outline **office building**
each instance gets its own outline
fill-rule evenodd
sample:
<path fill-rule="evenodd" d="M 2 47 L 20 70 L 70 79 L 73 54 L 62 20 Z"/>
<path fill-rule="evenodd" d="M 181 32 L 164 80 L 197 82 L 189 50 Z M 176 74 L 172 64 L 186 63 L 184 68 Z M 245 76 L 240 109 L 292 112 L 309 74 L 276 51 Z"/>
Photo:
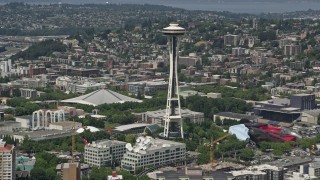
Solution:
<path fill-rule="evenodd" d="M 148 136 L 146 137 L 141 137 L 137 138 L 136 143 L 133 147 L 129 144 L 126 145 L 127 150 L 126 151 L 121 162 L 121 168 L 125 170 L 133 172 L 140 168 L 145 168 L 149 166 L 168 165 L 175 164 L 184 163 L 186 156 L 186 144 L 182 143 L 171 141 L 160 139 L 154 139 Z"/>
<path fill-rule="evenodd" d="M 98 141 L 95 141 L 86 145 L 85 148 L 84 158 L 85 162 L 91 166 L 95 166 L 99 167 L 107 165 L 109 166 L 117 162 L 119 163 L 120 162 L 123 155 L 126 151 L 125 147 L 126 143 L 121 141 L 111 140 L 102 140 Z"/>
<path fill-rule="evenodd" d="M 308 110 L 315 109 L 317 105 L 315 99 L 315 95 L 313 94 L 294 94 L 293 96 L 292 94 L 290 101 L 291 107 L 298 108 L 302 110 Z"/>
<path fill-rule="evenodd" d="M 1 139 L 0 140 L 0 179 L 3 180 L 14 180 L 16 179 L 15 174 L 15 149 L 14 145 L 6 144 L 6 142 Z"/>

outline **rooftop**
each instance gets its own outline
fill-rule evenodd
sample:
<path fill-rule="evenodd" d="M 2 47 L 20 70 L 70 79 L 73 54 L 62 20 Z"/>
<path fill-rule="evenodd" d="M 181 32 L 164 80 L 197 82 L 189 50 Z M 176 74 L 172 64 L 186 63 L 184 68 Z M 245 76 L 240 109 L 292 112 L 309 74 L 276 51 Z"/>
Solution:
<path fill-rule="evenodd" d="M 215 115 L 228 117 L 232 118 L 243 119 L 253 120 L 256 120 L 262 117 L 256 116 L 255 116 L 244 114 L 229 112 L 219 112 L 221 113 L 218 113 Z"/>
<path fill-rule="evenodd" d="M 129 152 L 137 154 L 146 154 L 149 152 L 160 150 L 169 147 L 179 147 L 184 146 L 185 148 L 185 144 L 183 143 L 176 142 L 162 139 L 155 139 L 149 136 L 143 137 L 141 136 L 136 139 L 136 141 L 135 145 L 132 146 L 132 145 L 128 143 L 126 146 L 127 150 L 127 154 Z"/>
<path fill-rule="evenodd" d="M 117 131 L 125 131 L 136 128 L 142 128 L 150 125 L 151 124 L 143 123 L 134 123 L 136 124 L 131 124 L 118 126 L 114 129 Z"/>
<path fill-rule="evenodd" d="M 114 140 L 104 139 L 106 140 L 93 141 L 93 142 L 86 145 L 86 147 L 90 147 L 101 148 L 111 147 L 115 145 L 127 144 L 125 143 L 127 142 L 125 142 Z"/>
<path fill-rule="evenodd" d="M 97 106 L 103 104 L 121 103 L 128 102 L 141 102 L 141 100 L 135 99 L 107 89 L 99 89 L 101 90 L 97 90 L 88 94 L 83 95 L 78 97 L 65 100 L 64 100 L 61 102 L 72 103 L 83 104 Z"/>

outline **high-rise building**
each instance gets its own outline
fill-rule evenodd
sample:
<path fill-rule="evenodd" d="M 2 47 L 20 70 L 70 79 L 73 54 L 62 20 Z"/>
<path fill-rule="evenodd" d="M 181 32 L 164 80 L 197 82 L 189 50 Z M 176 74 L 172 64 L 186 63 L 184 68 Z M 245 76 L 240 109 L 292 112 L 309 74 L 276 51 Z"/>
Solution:
<path fill-rule="evenodd" d="M 240 39 L 241 38 L 237 35 L 227 34 L 228 35 L 224 35 L 224 45 L 227 46 L 238 46 Z"/>
<path fill-rule="evenodd" d="M 253 18 L 253 22 L 252 20 L 253 25 L 252 28 L 256 30 L 258 29 L 258 22 L 257 18 Z"/>
<path fill-rule="evenodd" d="M 123 157 L 121 163 L 121 167 L 125 170 L 134 172 L 139 168 L 145 168 L 149 166 L 168 165 L 175 164 L 175 163 L 179 164 L 183 164 L 186 157 L 186 144 L 182 143 L 171 141 L 160 139 L 154 139 L 148 136 L 146 137 L 137 137 L 136 143 L 133 147 L 128 143 L 126 146 L 127 150 Z"/>
<path fill-rule="evenodd" d="M 91 143 L 86 145 L 85 148 L 84 158 L 85 162 L 91 166 L 95 166 L 100 167 L 105 165 L 109 165 L 109 166 L 116 162 L 120 162 L 123 156 L 123 155 L 126 151 L 125 147 L 126 143 L 121 141 L 111 140 L 102 140 L 98 141 L 95 141 Z"/>
<path fill-rule="evenodd" d="M 6 144 L 6 142 L 1 139 L 0 140 L 0 179 L 3 180 L 14 180 L 16 179 L 15 174 L 15 154 L 14 145 Z"/>
<path fill-rule="evenodd" d="M 179 95 L 178 68 L 177 70 L 179 55 L 179 41 L 178 37 L 185 34 L 185 29 L 181 27 L 177 24 L 170 24 L 170 26 L 163 29 L 162 33 L 168 37 L 169 45 L 170 63 L 170 71 L 168 89 L 167 102 L 165 120 L 164 130 L 164 134 L 163 134 L 165 138 L 169 138 L 169 134 L 172 132 L 177 132 L 183 139 L 184 137 L 183 128 L 182 124 L 181 111 L 180 99 Z"/>
<path fill-rule="evenodd" d="M 299 55 L 301 52 L 301 47 L 300 45 L 296 45 L 292 44 L 290 45 L 285 45 L 284 48 L 284 55 L 287 56 L 292 56 Z"/>

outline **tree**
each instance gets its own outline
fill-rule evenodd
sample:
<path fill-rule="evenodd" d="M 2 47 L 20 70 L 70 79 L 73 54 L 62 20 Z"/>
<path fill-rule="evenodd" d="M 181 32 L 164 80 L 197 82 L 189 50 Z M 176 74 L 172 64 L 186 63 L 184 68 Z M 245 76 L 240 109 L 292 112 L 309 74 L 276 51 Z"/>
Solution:
<path fill-rule="evenodd" d="M 215 124 L 219 126 L 223 125 L 222 124 L 221 118 L 218 116 L 215 118 Z"/>
<path fill-rule="evenodd" d="M 253 150 L 249 149 L 243 149 L 241 150 L 239 155 L 241 159 L 246 161 L 250 160 L 254 158 L 254 154 Z"/>
<path fill-rule="evenodd" d="M 129 134 L 125 136 L 125 142 L 129 143 L 134 144 L 137 137 L 137 135 L 135 134 Z"/>

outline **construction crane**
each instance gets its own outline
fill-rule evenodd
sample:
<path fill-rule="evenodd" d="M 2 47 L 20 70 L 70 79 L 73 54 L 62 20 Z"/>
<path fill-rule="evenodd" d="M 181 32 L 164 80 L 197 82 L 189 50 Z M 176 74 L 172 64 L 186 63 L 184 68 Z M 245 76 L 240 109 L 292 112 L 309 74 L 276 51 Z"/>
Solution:
<path fill-rule="evenodd" d="M 223 140 L 229 136 L 231 135 L 229 134 L 227 134 L 215 140 L 212 140 L 210 144 L 210 161 L 212 166 L 215 166 L 216 162 L 217 162 L 214 158 L 214 145 L 220 141 Z"/>

